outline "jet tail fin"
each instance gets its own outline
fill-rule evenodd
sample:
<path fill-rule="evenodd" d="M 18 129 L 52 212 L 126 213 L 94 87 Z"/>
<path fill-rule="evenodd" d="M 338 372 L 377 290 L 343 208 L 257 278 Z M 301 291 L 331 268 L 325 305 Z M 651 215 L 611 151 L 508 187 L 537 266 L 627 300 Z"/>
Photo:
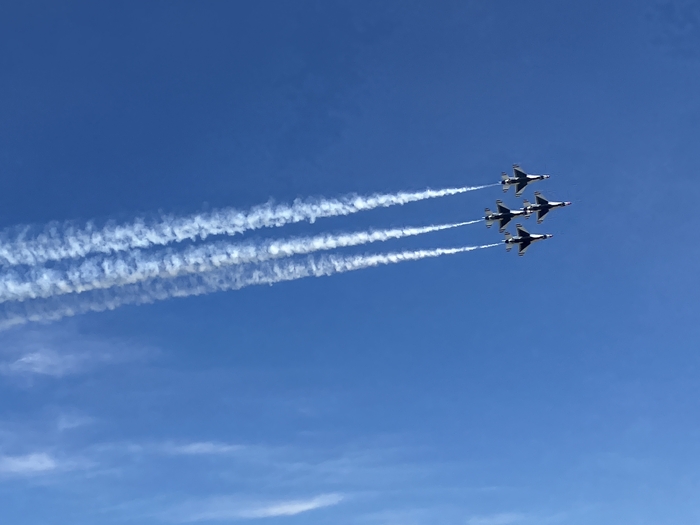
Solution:
<path fill-rule="evenodd" d="M 514 237 L 509 233 L 511 232 L 506 231 L 505 233 L 504 231 L 505 241 L 505 246 L 507 251 L 509 252 L 512 248 L 513 244 L 506 242 L 512 239 Z"/>
<path fill-rule="evenodd" d="M 494 223 L 494 221 L 495 220 L 486 218 L 487 217 L 488 217 L 493 214 L 489 208 L 485 208 L 485 219 L 486 225 L 489 229 Z"/>
<path fill-rule="evenodd" d="M 504 193 L 508 191 L 510 187 L 509 179 L 508 175 L 504 172 L 502 172 L 501 179 L 501 183 L 503 187 L 503 191 Z"/>

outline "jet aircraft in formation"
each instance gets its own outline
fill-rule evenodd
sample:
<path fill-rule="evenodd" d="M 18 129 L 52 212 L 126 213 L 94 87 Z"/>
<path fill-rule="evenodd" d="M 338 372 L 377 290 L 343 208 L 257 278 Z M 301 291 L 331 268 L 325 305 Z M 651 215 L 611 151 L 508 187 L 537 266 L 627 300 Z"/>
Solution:
<path fill-rule="evenodd" d="M 517 236 L 512 235 L 504 229 L 514 217 L 523 216 L 527 219 L 532 213 L 537 213 L 537 223 L 541 224 L 551 209 L 568 206 L 572 202 L 565 201 L 559 202 L 546 200 L 540 192 L 536 191 L 534 205 L 525 198 L 523 208 L 516 210 L 512 210 L 505 206 L 501 200 L 496 200 L 497 212 L 493 212 L 486 207 L 484 219 L 489 229 L 495 222 L 499 222 L 499 232 L 504 233 L 506 250 L 509 251 L 518 244 L 518 255 L 523 256 L 530 245 L 534 242 L 551 238 L 553 234 L 531 234 L 520 224 L 516 224 Z M 507 192 L 511 185 L 515 186 L 516 196 L 521 196 L 527 185 L 535 181 L 548 179 L 550 175 L 529 175 L 516 164 L 513 165 L 514 177 L 509 177 L 503 172 L 501 183 L 504 192 Z"/>
<path fill-rule="evenodd" d="M 568 206 L 572 203 L 568 201 L 559 202 L 549 201 L 545 199 L 539 191 L 534 192 L 536 204 L 532 204 L 526 199 L 524 199 L 524 210 L 528 218 L 532 212 L 537 212 L 537 223 L 540 224 L 543 222 L 545 216 L 551 209 Z"/>
<path fill-rule="evenodd" d="M 485 217 L 486 225 L 490 228 L 497 220 L 499 223 L 499 232 L 503 233 L 507 224 L 515 217 L 520 216 L 526 216 L 528 212 L 525 210 L 511 210 L 503 204 L 501 200 L 497 200 L 496 204 L 498 212 L 494 213 L 488 208 L 485 209 Z"/>
<path fill-rule="evenodd" d="M 506 250 L 510 251 L 514 245 L 518 244 L 518 255 L 523 256 L 530 245 L 534 242 L 545 240 L 552 237 L 554 234 L 531 234 L 520 224 L 516 224 L 517 236 L 512 236 L 509 232 L 505 232 L 505 238 L 504 242 L 506 246 Z"/>
<path fill-rule="evenodd" d="M 500 184 L 503 186 L 503 192 L 506 193 L 509 189 L 511 185 L 515 186 L 516 196 L 520 197 L 525 188 L 531 183 L 536 181 L 548 179 L 550 175 L 540 175 L 528 174 L 523 170 L 522 170 L 518 164 L 513 164 L 513 170 L 514 176 L 510 177 L 503 171 Z"/>

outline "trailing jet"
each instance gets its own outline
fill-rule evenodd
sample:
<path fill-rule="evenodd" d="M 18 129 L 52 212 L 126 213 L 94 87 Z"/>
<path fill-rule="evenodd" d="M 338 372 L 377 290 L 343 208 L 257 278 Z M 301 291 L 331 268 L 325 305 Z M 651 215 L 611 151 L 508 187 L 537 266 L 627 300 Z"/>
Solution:
<path fill-rule="evenodd" d="M 501 200 L 497 200 L 496 204 L 498 212 L 494 213 L 488 208 L 485 209 L 485 215 L 484 219 L 486 222 L 486 226 L 490 228 L 494 222 L 499 221 L 499 232 L 503 233 L 506 225 L 516 216 L 527 215 L 526 210 L 511 210 L 503 204 Z"/>
<path fill-rule="evenodd" d="M 545 216 L 551 209 L 568 206 L 572 203 L 567 201 L 561 202 L 548 201 L 546 198 L 544 198 L 540 192 L 536 191 L 535 194 L 536 204 L 532 204 L 525 200 L 523 209 L 528 219 L 530 214 L 537 211 L 537 222 L 538 224 L 542 223 Z"/>
<path fill-rule="evenodd" d="M 509 232 L 505 232 L 505 239 L 504 241 L 507 251 L 510 251 L 513 246 L 517 244 L 519 249 L 518 253 L 519 257 L 524 255 L 530 245 L 534 242 L 551 238 L 553 234 L 531 234 L 519 224 L 516 225 L 518 235 L 514 237 Z"/>
<path fill-rule="evenodd" d="M 511 185 L 514 185 L 516 190 L 516 196 L 520 196 L 529 183 L 549 178 L 549 175 L 529 175 L 522 170 L 519 165 L 515 164 L 513 166 L 514 177 L 509 177 L 504 171 L 502 174 L 502 179 L 500 183 L 503 187 L 503 191 L 507 192 Z"/>

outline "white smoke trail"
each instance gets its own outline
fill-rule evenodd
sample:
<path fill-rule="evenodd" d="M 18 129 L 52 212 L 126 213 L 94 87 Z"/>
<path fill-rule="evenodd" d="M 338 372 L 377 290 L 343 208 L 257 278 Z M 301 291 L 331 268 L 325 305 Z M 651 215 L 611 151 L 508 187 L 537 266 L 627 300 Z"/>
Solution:
<path fill-rule="evenodd" d="M 189 240 L 202 240 L 215 235 L 231 235 L 266 227 L 277 227 L 292 223 L 306 221 L 313 222 L 319 218 L 354 214 L 363 211 L 463 193 L 493 186 L 490 185 L 479 186 L 364 196 L 350 195 L 338 199 L 296 200 L 290 205 L 285 204 L 275 205 L 270 203 L 254 207 L 248 211 L 227 209 L 181 217 L 167 215 L 148 225 L 142 218 L 125 225 L 108 225 L 100 229 L 89 223 L 82 229 L 69 224 L 48 226 L 46 231 L 32 238 L 27 238 L 28 230 L 15 237 L 6 231 L 0 235 L 0 265 L 36 265 L 51 261 L 83 257 L 91 253 L 101 253 L 106 254 L 133 249 L 141 249 Z"/>
<path fill-rule="evenodd" d="M 4 315 L 0 317 L 0 330 L 31 322 L 46 322 L 90 312 L 112 310 L 125 305 L 151 303 L 172 298 L 201 295 L 219 291 L 234 290 L 253 285 L 270 284 L 310 277 L 320 277 L 378 266 L 466 252 L 499 246 L 500 243 L 486 245 L 441 249 L 408 251 L 384 254 L 347 256 L 327 255 L 318 257 L 310 256 L 300 260 L 288 259 L 255 265 L 236 266 L 202 274 L 173 279 L 158 279 L 108 290 L 98 290 L 79 295 L 75 294 L 47 300 L 39 300 L 22 303 L 11 303 L 4 308 Z"/>
<path fill-rule="evenodd" d="M 157 252 L 144 252 L 136 250 L 121 256 L 88 260 L 71 265 L 66 269 L 32 268 L 23 274 L 14 270 L 0 275 L 0 302 L 27 300 L 88 291 L 126 285 L 156 278 L 173 278 L 192 273 L 202 273 L 237 264 L 259 263 L 272 259 L 287 257 L 387 240 L 396 239 L 450 229 L 481 222 L 480 219 L 467 222 L 410 228 L 400 228 L 340 234 L 333 234 L 250 243 L 220 242 L 188 247 L 180 251 L 164 250 Z"/>

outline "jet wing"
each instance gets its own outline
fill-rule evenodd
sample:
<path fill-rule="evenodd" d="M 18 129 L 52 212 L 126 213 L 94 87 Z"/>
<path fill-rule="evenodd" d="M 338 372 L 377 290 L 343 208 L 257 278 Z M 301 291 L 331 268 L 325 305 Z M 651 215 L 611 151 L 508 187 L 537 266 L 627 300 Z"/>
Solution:
<path fill-rule="evenodd" d="M 512 217 L 508 216 L 500 218 L 499 223 L 499 230 L 502 234 L 507 224 L 511 221 Z"/>
<path fill-rule="evenodd" d="M 503 204 L 501 200 L 497 200 L 496 203 L 498 210 L 499 213 L 509 213 L 510 211 L 510 209 L 504 205 Z"/>
<path fill-rule="evenodd" d="M 530 241 L 526 241 L 519 244 L 519 250 L 518 254 L 519 256 L 523 256 L 525 254 L 531 243 Z"/>
<path fill-rule="evenodd" d="M 526 172 L 523 171 L 518 165 L 514 165 L 513 168 L 514 176 L 517 178 L 526 178 L 527 176 Z"/>
<path fill-rule="evenodd" d="M 516 227 L 518 232 L 518 236 L 526 238 L 528 238 L 531 236 L 529 232 L 523 227 L 519 224 L 517 224 Z"/>
<path fill-rule="evenodd" d="M 537 220 L 538 224 L 542 222 L 545 216 L 550 210 L 549 208 L 544 208 L 539 210 L 538 211 L 538 215 Z"/>
<path fill-rule="evenodd" d="M 543 205 L 549 204 L 549 201 L 545 198 L 544 198 L 540 192 L 535 192 L 535 196 L 536 198 L 537 204 Z"/>
<path fill-rule="evenodd" d="M 523 179 L 518 179 L 516 183 L 516 196 L 519 197 L 527 186 L 529 182 L 530 181 L 527 178 Z"/>

